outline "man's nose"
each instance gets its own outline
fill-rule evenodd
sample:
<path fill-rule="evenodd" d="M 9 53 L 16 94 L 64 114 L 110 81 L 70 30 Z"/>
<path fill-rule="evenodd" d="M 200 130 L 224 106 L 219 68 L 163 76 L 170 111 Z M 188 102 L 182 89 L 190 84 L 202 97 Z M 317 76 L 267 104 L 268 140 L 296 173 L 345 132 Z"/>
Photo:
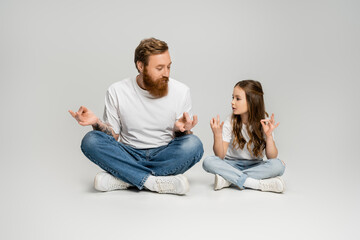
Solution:
<path fill-rule="evenodd" d="M 166 68 L 165 68 L 163 72 L 163 77 L 169 77 L 170 71 L 170 69 Z"/>

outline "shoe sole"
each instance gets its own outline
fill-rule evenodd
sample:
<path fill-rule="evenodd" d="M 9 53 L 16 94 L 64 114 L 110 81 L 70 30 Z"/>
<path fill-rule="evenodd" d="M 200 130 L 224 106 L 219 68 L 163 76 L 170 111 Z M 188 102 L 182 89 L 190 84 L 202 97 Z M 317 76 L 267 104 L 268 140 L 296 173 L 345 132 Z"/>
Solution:
<path fill-rule="evenodd" d="M 285 192 L 286 188 L 286 187 L 285 183 L 281 177 L 275 177 L 280 180 L 283 186 L 283 188 L 282 192 L 278 192 L 278 193 L 282 193 Z"/>
<path fill-rule="evenodd" d="M 99 191 L 104 192 L 106 192 L 106 190 L 101 188 L 98 184 L 99 181 L 100 183 L 100 179 L 104 176 L 102 176 L 102 173 L 98 173 L 98 175 L 97 173 L 94 179 L 94 188 Z"/>
<path fill-rule="evenodd" d="M 181 193 L 176 193 L 174 194 L 182 195 L 186 194 L 189 190 L 190 186 L 189 185 L 188 179 L 183 175 L 178 175 L 180 176 L 176 176 L 182 179 L 180 180 L 183 181 L 185 186 L 184 187 L 184 191 Z"/>
<path fill-rule="evenodd" d="M 219 176 L 220 175 L 216 174 L 215 175 L 214 190 L 216 191 L 222 189 L 218 187 Z"/>

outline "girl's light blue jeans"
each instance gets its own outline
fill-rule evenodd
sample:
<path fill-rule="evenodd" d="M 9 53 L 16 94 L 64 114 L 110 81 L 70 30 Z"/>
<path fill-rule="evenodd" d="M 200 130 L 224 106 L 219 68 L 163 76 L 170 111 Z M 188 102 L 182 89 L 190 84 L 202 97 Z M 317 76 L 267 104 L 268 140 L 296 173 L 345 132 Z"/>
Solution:
<path fill-rule="evenodd" d="M 198 137 L 192 134 L 175 138 L 167 145 L 156 148 L 144 149 L 137 149 L 116 141 L 113 137 L 99 131 L 89 131 L 84 137 L 81 144 L 81 148 L 86 157 L 103 169 L 118 178 L 137 187 L 137 188 L 142 189 L 145 182 L 150 175 L 159 176 L 175 175 L 183 173 L 197 163 L 201 158 L 203 154 L 203 147 L 202 143 Z"/>
<path fill-rule="evenodd" d="M 241 189 L 244 189 L 244 183 L 246 178 L 250 177 L 256 179 L 261 179 L 272 178 L 277 176 L 281 176 L 285 170 L 285 166 L 283 162 L 279 159 L 259 160 L 246 160 L 242 159 L 236 160 L 222 159 L 216 156 L 210 156 L 205 158 L 203 162 L 203 166 L 204 170 L 210 173 L 217 174 L 221 176 L 228 181 L 237 186 Z"/>

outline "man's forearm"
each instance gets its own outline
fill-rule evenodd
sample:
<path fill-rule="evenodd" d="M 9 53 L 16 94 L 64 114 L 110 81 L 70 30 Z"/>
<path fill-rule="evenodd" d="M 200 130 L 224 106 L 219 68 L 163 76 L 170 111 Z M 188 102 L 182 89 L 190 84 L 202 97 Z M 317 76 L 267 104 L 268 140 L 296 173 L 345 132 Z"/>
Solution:
<path fill-rule="evenodd" d="M 104 133 L 113 137 L 116 139 L 117 139 L 113 130 L 109 125 L 104 123 L 100 120 L 98 120 L 97 123 L 96 123 L 92 125 L 93 129 L 99 131 L 104 132 Z"/>

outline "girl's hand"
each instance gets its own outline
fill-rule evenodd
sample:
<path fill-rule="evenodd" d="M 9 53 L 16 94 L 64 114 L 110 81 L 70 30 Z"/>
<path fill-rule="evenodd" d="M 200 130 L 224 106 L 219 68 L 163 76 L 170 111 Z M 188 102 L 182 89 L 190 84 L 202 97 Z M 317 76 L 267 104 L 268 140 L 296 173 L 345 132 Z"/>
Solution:
<path fill-rule="evenodd" d="M 273 133 L 274 129 L 278 127 L 279 123 L 278 122 L 275 126 L 274 114 L 272 114 L 271 117 L 271 119 L 263 119 L 260 121 L 264 132 L 267 137 L 273 136 L 272 135 L 272 131 Z"/>
<path fill-rule="evenodd" d="M 214 136 L 220 136 L 222 135 L 222 131 L 224 123 L 225 122 L 220 123 L 220 119 L 219 115 L 217 115 L 217 119 L 213 118 L 211 119 L 210 124 L 211 128 L 213 132 Z"/>

